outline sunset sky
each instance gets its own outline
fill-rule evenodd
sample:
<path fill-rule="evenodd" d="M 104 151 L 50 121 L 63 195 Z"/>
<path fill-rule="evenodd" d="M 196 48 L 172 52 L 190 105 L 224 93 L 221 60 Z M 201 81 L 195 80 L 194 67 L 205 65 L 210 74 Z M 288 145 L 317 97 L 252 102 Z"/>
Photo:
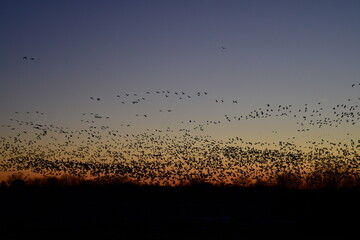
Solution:
<path fill-rule="evenodd" d="M 192 130 L 194 134 L 210 135 L 218 140 L 239 136 L 250 141 L 285 141 L 291 139 L 300 143 L 310 140 L 328 139 L 334 141 L 350 139 L 358 140 L 360 136 L 359 120 L 360 90 L 360 1 L 354 1 L 197 1 L 45 1 L 5 0 L 0 3 L 0 126 L 0 137 L 14 136 L 14 120 L 68 127 L 73 130 L 88 128 L 86 121 L 93 121 L 96 126 L 106 125 L 123 133 L 152 132 L 169 128 L 175 131 L 184 128 Z M 319 111 L 323 115 L 314 117 L 314 121 L 328 117 L 333 120 L 333 106 L 347 104 L 347 111 L 355 113 L 353 124 L 344 122 L 337 127 L 313 125 L 299 126 L 303 121 L 299 111 L 308 106 L 309 111 Z M 286 116 L 246 120 L 237 118 L 262 110 L 265 114 L 266 109 L 286 113 Z M 210 121 L 222 123 L 213 125 Z M 287 110 L 277 110 L 288 106 Z"/>

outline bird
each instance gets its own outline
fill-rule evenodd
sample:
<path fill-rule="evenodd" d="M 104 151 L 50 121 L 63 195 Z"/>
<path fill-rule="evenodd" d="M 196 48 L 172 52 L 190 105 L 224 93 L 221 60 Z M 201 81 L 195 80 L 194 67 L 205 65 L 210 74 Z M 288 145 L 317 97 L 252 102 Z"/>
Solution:
<path fill-rule="evenodd" d="M 155 184 L 161 182 L 165 185 L 188 180 L 193 176 L 202 176 L 206 181 L 216 184 L 239 184 L 237 177 L 255 182 L 266 177 L 270 182 L 283 173 L 290 172 L 299 178 L 305 176 L 294 171 L 303 171 L 310 175 L 312 167 L 326 163 L 333 164 L 341 169 L 356 156 L 356 142 L 351 142 L 353 149 L 334 143 L 330 144 L 333 149 L 326 149 L 322 142 L 315 140 L 307 145 L 302 146 L 294 144 L 295 134 L 305 135 L 320 128 L 327 130 L 340 126 L 350 127 L 360 122 L 360 115 L 357 98 L 346 98 L 330 107 L 326 114 L 326 103 L 301 104 L 298 108 L 285 102 L 273 107 L 265 103 L 259 108 L 253 108 L 241 113 L 238 109 L 231 109 L 231 99 L 221 100 L 224 111 L 235 111 L 225 114 L 226 122 L 215 119 L 181 119 L 181 127 L 175 128 L 164 125 L 160 129 L 142 128 L 142 124 L 151 119 L 143 112 L 137 112 L 136 116 L 143 116 L 141 125 L 131 125 L 124 121 L 120 121 L 116 129 L 103 124 L 104 119 L 111 119 L 105 115 L 92 112 L 81 115 L 81 128 L 70 129 L 41 122 L 10 119 L 11 124 L 0 126 L 9 128 L 14 134 L 10 138 L 0 137 L 1 154 L 8 160 L 0 162 L 0 170 L 7 164 L 13 167 L 46 174 L 68 172 L 100 179 L 105 176 L 126 176 L 140 183 Z M 203 133 L 204 129 L 235 124 L 262 119 L 289 118 L 294 119 L 293 136 L 288 136 L 286 141 L 277 142 L 263 141 L 251 141 L 238 137 L 221 140 Z M 163 108 L 160 112 L 171 112 L 170 106 L 173 95 L 186 95 L 176 89 L 177 94 L 172 91 L 159 91 L 159 96 L 164 105 L 156 106 L 154 115 L 159 114 L 156 109 Z M 206 95 L 203 91 L 186 93 L 192 101 L 181 101 L 181 104 L 193 104 Z M 133 100 L 134 93 L 123 104 L 135 101 L 140 107 L 144 100 L 139 92 Z M 40 111 L 29 110 L 27 118 L 36 118 Z M 355 171 L 344 171 L 344 176 L 350 178 Z M 34 158 L 30 155 L 21 156 L 21 151 L 34 153 Z M 29 143 L 27 137 L 34 133 L 34 142 Z M 270 129 L 269 134 L 279 135 L 280 131 Z M 154 96 L 150 92 L 146 99 L 149 103 Z M 141 111 L 142 108 L 129 104 L 135 109 Z M 135 133 L 130 131 L 133 127 L 137 128 Z M 355 161 L 354 165 L 360 169 L 360 165 Z M 316 179 L 320 183 L 325 177 Z M 90 99 L 99 101 L 98 98 L 90 97 Z M 21 117 L 21 111 L 15 118 Z M 168 116 L 176 115 L 176 111 Z M 107 156 L 111 161 L 104 160 Z M 215 103 L 210 98 L 209 103 Z M 35 156 L 45 156 L 43 159 Z M 42 140 L 47 144 L 41 145 Z M 121 92 L 118 96 L 125 96 Z M 219 102 L 220 97 L 214 101 Z M 334 151 L 338 156 L 332 155 Z M 163 98 L 167 95 L 168 99 Z"/>

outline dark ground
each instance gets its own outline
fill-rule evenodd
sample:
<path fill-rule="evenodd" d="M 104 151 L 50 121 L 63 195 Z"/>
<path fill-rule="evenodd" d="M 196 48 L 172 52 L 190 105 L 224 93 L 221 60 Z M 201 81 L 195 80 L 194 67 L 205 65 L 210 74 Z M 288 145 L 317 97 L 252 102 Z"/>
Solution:
<path fill-rule="evenodd" d="M 122 185 L 97 187 L 92 186 L 42 187 L 21 186 L 0 188 L 1 219 L 0 221 L 1 239 L 25 238 L 44 236 L 50 239 L 74 237 L 79 238 L 98 237 L 103 239 L 262 239 L 269 237 L 276 237 L 282 239 L 318 239 L 322 237 L 349 236 L 358 232 L 360 211 L 360 189 L 343 189 L 293 190 L 271 187 L 244 188 L 236 187 L 214 187 L 206 185 L 187 187 L 140 187 L 127 184 Z"/>

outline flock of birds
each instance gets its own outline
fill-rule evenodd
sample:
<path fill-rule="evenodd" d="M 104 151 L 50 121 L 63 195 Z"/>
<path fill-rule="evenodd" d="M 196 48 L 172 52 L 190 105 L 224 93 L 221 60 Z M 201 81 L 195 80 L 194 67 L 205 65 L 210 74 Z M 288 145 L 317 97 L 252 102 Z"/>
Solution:
<path fill-rule="evenodd" d="M 284 141 L 247 141 L 241 136 L 220 140 L 206 134 L 206 129 L 216 125 L 272 118 L 290 118 L 295 119 L 297 127 L 295 134 L 310 131 L 314 128 L 337 128 L 345 125 L 352 127 L 360 122 L 359 98 L 349 98 L 330 107 L 321 102 L 296 106 L 292 104 L 280 105 L 263 104 L 264 106 L 242 114 L 227 114 L 214 120 L 199 121 L 192 119 L 180 122 L 182 127 L 178 128 L 166 126 L 160 129 L 145 129 L 139 133 L 125 131 L 122 127 L 131 127 L 129 123 L 120 124 L 116 130 L 105 123 L 112 117 L 93 112 L 81 114 L 83 127 L 78 129 L 41 123 L 31 120 L 16 119 L 23 114 L 43 117 L 44 113 L 39 111 L 15 112 L 15 117 L 10 119 L 10 123 L 0 126 L 13 132 L 8 137 L 0 137 L 0 171 L 29 171 L 46 175 L 54 175 L 69 174 L 94 178 L 122 177 L 138 183 L 161 185 L 176 185 L 197 181 L 215 184 L 247 185 L 262 182 L 274 184 L 280 179 L 298 184 L 324 184 L 324 181 L 334 181 L 349 184 L 349 179 L 360 180 L 360 140 L 350 138 L 338 142 L 324 139 L 308 141 L 305 146 L 294 143 L 295 136 Z M 201 91 L 190 94 L 182 91 L 163 91 L 148 91 L 142 94 L 136 93 L 123 93 L 113 97 L 122 104 L 140 104 L 149 100 L 151 95 L 157 95 L 165 99 L 192 100 L 202 97 L 210 98 L 211 94 L 205 91 Z M 239 104 L 238 100 L 212 99 L 214 104 L 222 103 Z M 101 102 L 103 97 L 91 96 L 90 101 Z M 171 113 L 175 109 L 160 109 L 159 112 Z M 148 114 L 139 113 L 134 116 L 148 118 Z M 272 133 L 277 134 L 279 130 L 272 130 Z M 351 86 L 360 86 L 360 82 Z"/>
<path fill-rule="evenodd" d="M 323 102 L 318 102 L 312 106 L 305 104 L 297 107 L 291 104 L 285 105 L 273 105 L 267 104 L 260 108 L 251 111 L 245 114 L 233 115 L 225 114 L 223 119 L 208 120 L 197 127 L 202 129 L 204 125 L 214 125 L 222 123 L 223 121 L 228 122 L 244 121 L 246 120 L 272 118 L 283 117 L 290 117 L 297 120 L 296 124 L 298 125 L 296 131 L 301 132 L 310 131 L 311 125 L 320 128 L 327 126 L 336 128 L 343 124 L 355 125 L 360 119 L 359 104 L 360 97 L 358 98 L 348 98 L 342 103 L 332 106 L 331 109 L 325 109 Z M 196 92 L 193 94 L 186 93 L 183 91 L 178 92 L 163 91 L 148 91 L 143 95 L 136 93 L 125 93 L 121 95 L 116 95 L 116 98 L 120 100 L 122 104 L 139 104 L 148 100 L 148 96 L 153 95 L 158 95 L 164 98 L 174 98 L 180 100 L 191 100 L 197 97 L 207 96 L 209 92 Z M 212 99 L 217 103 L 223 103 L 240 104 L 240 101 L 236 100 Z M 159 112 L 166 112 L 170 113 L 174 111 L 173 109 L 160 109 Z M 101 101 L 101 97 L 89 97 L 93 101 Z M 143 114 L 139 113 L 134 115 L 137 116 L 149 117 L 149 114 Z M 97 114 L 91 113 L 96 118 L 104 118 Z M 186 122 L 193 123 L 197 121 L 190 119 Z M 360 84 L 352 84 L 352 87 L 359 85 Z M 274 134 L 278 132 L 277 130 L 273 130 Z M 181 123 L 185 123 L 185 121 L 181 121 Z M 108 115 L 106 119 L 110 118 Z"/>

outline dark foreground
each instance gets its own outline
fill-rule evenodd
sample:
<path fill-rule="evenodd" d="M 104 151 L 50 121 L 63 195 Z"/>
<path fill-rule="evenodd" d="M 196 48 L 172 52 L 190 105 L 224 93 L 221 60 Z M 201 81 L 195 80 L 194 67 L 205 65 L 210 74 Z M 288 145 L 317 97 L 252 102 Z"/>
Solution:
<path fill-rule="evenodd" d="M 102 239 L 251 239 L 269 237 L 275 237 L 283 239 L 315 239 L 319 237 L 350 236 L 358 231 L 360 211 L 360 189 L 337 190 L 333 189 L 309 190 L 294 190 L 266 187 L 252 188 L 199 186 L 174 188 L 168 187 L 141 187 L 124 184 L 122 185 L 101 187 L 87 186 L 59 187 L 8 187 L 0 189 L 1 218 L 0 222 L 1 234 L 1 239 L 43 237 L 51 239 L 56 238 L 79 238 L 98 237 Z"/>

